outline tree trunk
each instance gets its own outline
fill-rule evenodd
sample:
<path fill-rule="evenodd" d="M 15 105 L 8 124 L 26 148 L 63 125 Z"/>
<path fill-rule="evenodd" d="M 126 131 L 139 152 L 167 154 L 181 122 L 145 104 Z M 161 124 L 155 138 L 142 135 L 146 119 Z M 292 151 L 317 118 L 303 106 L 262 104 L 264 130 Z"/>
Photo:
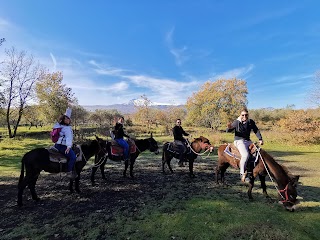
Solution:
<path fill-rule="evenodd" d="M 15 137 L 17 132 L 17 129 L 21 120 L 23 112 L 23 106 L 20 106 L 19 113 L 19 115 L 15 126 L 14 129 L 13 137 Z"/>

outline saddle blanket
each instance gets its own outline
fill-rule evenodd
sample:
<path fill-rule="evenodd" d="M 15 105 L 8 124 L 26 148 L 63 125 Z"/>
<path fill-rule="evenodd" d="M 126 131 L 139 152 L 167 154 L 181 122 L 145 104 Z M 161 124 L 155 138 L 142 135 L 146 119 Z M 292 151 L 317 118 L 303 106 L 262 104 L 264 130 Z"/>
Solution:
<path fill-rule="evenodd" d="M 227 146 L 224 151 L 224 152 L 231 157 L 232 157 L 238 160 L 241 160 L 241 157 L 238 151 L 235 147 L 233 148 L 229 142 Z"/>
<path fill-rule="evenodd" d="M 49 151 L 49 158 L 51 162 L 63 163 L 67 163 L 67 157 L 66 157 L 62 154 L 53 146 L 50 147 L 46 149 Z M 82 161 L 82 154 L 81 147 L 78 145 L 74 146 L 72 148 L 76 155 L 77 157 L 75 162 Z"/>
<path fill-rule="evenodd" d="M 231 157 L 232 157 L 236 160 L 241 160 L 241 156 L 239 152 L 236 147 L 232 144 L 228 143 L 227 147 L 225 148 L 224 152 Z M 249 157 L 247 163 L 247 165 L 251 164 L 255 164 L 253 165 L 255 166 L 258 160 L 258 158 L 255 158 L 250 152 Z"/>
<path fill-rule="evenodd" d="M 116 141 L 112 140 L 111 143 L 111 154 L 115 156 L 123 156 L 124 149 L 123 151 L 123 149 Z M 130 154 L 131 154 L 135 153 L 137 148 L 136 147 L 135 143 L 131 138 L 130 140 L 128 139 L 127 141 L 129 145 L 129 150 Z"/>
<path fill-rule="evenodd" d="M 180 144 L 176 144 L 175 142 L 170 142 L 168 145 L 167 150 L 174 154 L 178 154 L 179 156 L 182 147 L 184 147 Z M 187 151 L 187 146 L 183 146 L 185 147 L 185 151 Z"/>

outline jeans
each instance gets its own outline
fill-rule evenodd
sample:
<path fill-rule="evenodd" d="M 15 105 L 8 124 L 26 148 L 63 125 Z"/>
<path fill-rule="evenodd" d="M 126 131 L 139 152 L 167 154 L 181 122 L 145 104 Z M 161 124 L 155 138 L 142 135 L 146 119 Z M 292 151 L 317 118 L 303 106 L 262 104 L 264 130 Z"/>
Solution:
<path fill-rule="evenodd" d="M 236 146 L 239 151 L 241 156 L 240 165 L 240 174 L 244 174 L 245 173 L 245 169 L 247 161 L 249 158 L 249 147 L 252 142 L 250 141 L 245 140 L 241 139 L 242 140 L 236 140 L 234 141 L 234 145 Z"/>
<path fill-rule="evenodd" d="M 67 149 L 67 146 L 60 144 L 55 144 L 55 146 L 54 147 L 59 150 L 60 154 L 61 153 L 68 158 L 69 162 L 68 160 L 67 171 L 69 172 L 73 170 L 75 162 L 76 162 L 76 156 L 73 150 L 71 148 L 68 154 L 65 154 L 65 150 Z"/>
<path fill-rule="evenodd" d="M 125 161 L 127 159 L 129 159 L 129 144 L 122 138 L 118 138 L 120 139 L 115 139 L 115 140 L 124 150 L 124 157 Z"/>

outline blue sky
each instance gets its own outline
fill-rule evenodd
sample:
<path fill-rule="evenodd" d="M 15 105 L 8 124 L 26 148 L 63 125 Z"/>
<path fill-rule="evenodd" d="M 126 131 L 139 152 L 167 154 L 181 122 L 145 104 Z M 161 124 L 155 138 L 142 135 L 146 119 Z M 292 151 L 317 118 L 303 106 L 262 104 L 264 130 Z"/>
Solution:
<path fill-rule="evenodd" d="M 0 36 L 7 39 L 0 48 L 0 57 L 3 57 L 4 49 L 14 46 L 17 50 L 26 50 L 52 71 L 62 71 L 64 75 L 64 83 L 72 89 L 81 105 L 106 105 L 118 103 L 126 103 L 145 94 L 153 103 L 170 104 L 183 104 L 206 81 L 221 78 L 231 78 L 236 77 L 247 81 L 249 108 L 261 108 L 268 107 L 281 108 L 293 104 L 298 108 L 312 107 L 306 98 L 311 90 L 315 72 L 320 70 L 320 1 L 249 1 L 177 0 L 149 1 L 145 0 L 83 1 L 64 1 L 6 0 L 1 2 L 0 13 Z"/>

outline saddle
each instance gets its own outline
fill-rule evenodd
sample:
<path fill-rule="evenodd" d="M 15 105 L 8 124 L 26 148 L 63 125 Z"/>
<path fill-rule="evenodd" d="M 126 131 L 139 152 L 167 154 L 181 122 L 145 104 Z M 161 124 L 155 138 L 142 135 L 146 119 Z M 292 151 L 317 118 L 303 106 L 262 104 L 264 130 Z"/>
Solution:
<path fill-rule="evenodd" d="M 233 158 L 234 161 L 230 162 L 231 165 L 236 168 L 239 168 L 239 164 L 241 159 L 241 155 L 237 148 L 236 147 L 233 143 L 228 143 L 228 144 L 225 149 L 224 152 L 225 153 L 229 156 Z M 253 169 L 256 160 L 252 154 L 254 153 L 251 151 L 249 151 L 250 156 L 247 162 L 247 169 Z"/>
<path fill-rule="evenodd" d="M 116 156 L 123 156 L 124 152 L 124 150 L 115 140 L 111 140 L 111 146 L 110 144 L 111 151 L 111 155 Z M 129 153 L 131 154 L 135 153 L 137 148 L 135 143 L 134 140 L 130 139 L 125 140 L 128 142 L 129 146 Z"/>
<path fill-rule="evenodd" d="M 51 162 L 63 163 L 67 163 L 68 159 L 53 146 L 50 147 L 45 149 L 47 149 L 49 153 L 49 158 Z M 75 153 L 77 157 L 75 162 L 82 161 L 82 154 L 81 147 L 78 145 L 74 145 L 73 144 L 72 149 Z"/>
<path fill-rule="evenodd" d="M 178 155 L 180 154 L 181 149 L 182 145 L 178 143 L 174 142 L 169 142 L 168 145 L 167 150 L 172 153 Z M 187 152 L 188 148 L 185 144 L 184 146 L 185 150 L 185 154 Z"/>

